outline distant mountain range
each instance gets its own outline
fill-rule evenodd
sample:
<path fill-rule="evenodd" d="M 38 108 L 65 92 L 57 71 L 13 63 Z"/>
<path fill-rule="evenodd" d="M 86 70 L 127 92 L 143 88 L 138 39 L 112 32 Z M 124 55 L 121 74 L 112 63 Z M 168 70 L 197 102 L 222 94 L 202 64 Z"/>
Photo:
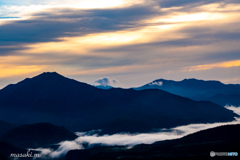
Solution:
<path fill-rule="evenodd" d="M 223 159 L 239 159 L 239 155 L 235 157 L 235 156 L 231 157 L 221 156 L 210 157 L 210 151 L 217 152 L 236 152 L 240 153 L 239 142 L 240 144 L 240 124 L 236 125 L 230 125 L 222 126 L 201 131 L 191 134 L 179 139 L 161 141 L 150 144 L 144 144 L 138 145 L 128 150 L 126 146 L 98 146 L 93 148 L 82 150 L 73 150 L 69 151 L 65 157 L 65 160 L 120 160 L 174 160 L 190 160 Z"/>
<path fill-rule="evenodd" d="M 149 83 L 138 88 L 134 88 L 135 90 L 154 89 L 159 89 L 184 97 L 199 101 L 210 101 L 217 104 L 222 106 L 229 105 L 240 106 L 240 85 L 238 84 L 224 84 L 218 81 L 207 81 L 195 79 L 185 79 L 181 81 L 177 81 L 161 79 L 159 79 Z"/>
<path fill-rule="evenodd" d="M 227 109 L 211 102 L 203 101 L 199 102 L 163 91 L 158 89 L 151 89 L 141 90 L 113 88 L 107 90 L 99 89 L 88 84 L 79 82 L 75 80 L 67 78 L 55 72 L 46 72 L 35 77 L 26 79 L 16 84 L 12 84 L 0 90 L 0 114 L 1 120 L 10 123 L 26 124 L 44 122 L 51 123 L 55 125 L 64 126 L 72 131 L 86 131 L 94 129 L 102 129 L 102 134 L 112 134 L 122 132 L 148 132 L 152 131 L 156 128 L 169 128 L 192 123 L 207 123 L 233 121 L 238 115 Z M 190 84 L 193 86 L 192 80 L 190 80 Z M 163 87 L 165 83 L 163 80 Z M 203 87 L 198 86 L 199 89 Z M 221 83 L 217 85 L 223 85 Z"/>
<path fill-rule="evenodd" d="M 112 86 L 108 85 L 102 86 L 104 85 L 96 85 L 95 87 L 99 88 L 100 89 L 109 89 L 114 88 Z"/>

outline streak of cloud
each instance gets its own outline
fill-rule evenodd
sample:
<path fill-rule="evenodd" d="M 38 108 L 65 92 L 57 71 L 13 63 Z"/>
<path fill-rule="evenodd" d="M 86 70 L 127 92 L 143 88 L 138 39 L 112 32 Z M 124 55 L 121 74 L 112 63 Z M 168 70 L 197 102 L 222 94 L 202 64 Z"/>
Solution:
<path fill-rule="evenodd" d="M 2 47 L 10 42 L 10 44 L 15 43 L 33 43 L 40 42 L 59 41 L 58 38 L 63 37 L 82 36 L 91 33 L 96 33 L 110 31 L 114 31 L 121 30 L 129 28 L 135 28 L 140 26 L 143 24 L 134 23 L 142 19 L 146 19 L 154 15 L 159 14 L 159 12 L 151 6 L 132 6 L 128 8 L 109 9 L 101 10 L 82 10 L 74 8 L 70 9 L 71 8 L 53 9 L 49 9 L 44 12 L 36 13 L 30 18 L 26 20 L 14 21 L 6 24 L 0 25 L 0 32 L 1 36 L 0 40 Z"/>
<path fill-rule="evenodd" d="M 236 67 L 240 66 L 240 60 L 234 60 L 236 61 L 231 61 L 219 63 L 213 64 L 200 65 L 196 66 L 192 66 L 188 68 L 185 69 L 188 71 L 193 71 L 202 70 L 206 70 L 216 68 L 225 68 Z"/>

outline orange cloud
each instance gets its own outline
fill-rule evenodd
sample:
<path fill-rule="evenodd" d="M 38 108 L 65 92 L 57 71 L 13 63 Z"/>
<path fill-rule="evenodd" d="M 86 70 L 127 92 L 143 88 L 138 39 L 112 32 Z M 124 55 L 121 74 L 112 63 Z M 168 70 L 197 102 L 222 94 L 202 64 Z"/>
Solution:
<path fill-rule="evenodd" d="M 196 71 L 203 70 L 207 70 L 215 68 L 225 68 L 236 67 L 240 66 L 240 60 L 233 60 L 235 61 L 231 61 L 216 63 L 212 64 L 200 65 L 188 67 L 185 68 L 184 71 Z"/>
<path fill-rule="evenodd" d="M 46 66 L 29 65 L 31 66 L 18 66 L 4 65 L 0 65 L 0 78 L 7 77 L 16 76 L 20 75 L 33 73 L 36 72 L 43 71 L 45 67 Z"/>

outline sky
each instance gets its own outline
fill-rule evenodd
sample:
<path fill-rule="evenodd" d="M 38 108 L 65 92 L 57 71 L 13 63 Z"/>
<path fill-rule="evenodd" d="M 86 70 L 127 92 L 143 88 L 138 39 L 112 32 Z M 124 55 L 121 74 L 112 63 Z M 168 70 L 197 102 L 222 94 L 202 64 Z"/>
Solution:
<path fill-rule="evenodd" d="M 24 0 L 20 1 L 14 0 L 0 0 L 0 89 L 10 83 L 15 83 L 29 77 L 35 76 L 43 72 L 54 71 L 67 77 L 91 84 L 100 79 L 109 78 L 117 81 L 116 85 L 123 87 L 137 87 L 161 78 L 165 79 L 180 80 L 187 78 L 196 78 L 206 80 L 218 80 L 224 83 L 240 84 L 240 0 L 234 0 L 150 0 L 55 0 Z"/>

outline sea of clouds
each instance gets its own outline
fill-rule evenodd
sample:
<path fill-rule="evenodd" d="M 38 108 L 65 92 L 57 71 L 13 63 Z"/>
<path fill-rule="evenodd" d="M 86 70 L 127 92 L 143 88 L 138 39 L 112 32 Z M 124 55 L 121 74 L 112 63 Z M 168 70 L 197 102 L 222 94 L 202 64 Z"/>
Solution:
<path fill-rule="evenodd" d="M 104 145 L 124 145 L 130 148 L 135 145 L 140 144 L 149 144 L 153 143 L 157 141 L 161 141 L 166 140 L 180 138 L 189 134 L 210 128 L 212 128 L 223 125 L 234 124 L 240 124 L 240 118 L 235 118 L 235 120 L 231 122 L 219 123 L 196 124 L 192 124 L 183 126 L 179 126 L 171 129 L 162 129 L 158 131 L 160 132 L 154 133 L 150 133 L 128 134 L 124 133 L 120 134 L 108 135 L 99 136 L 97 133 L 100 131 L 80 132 L 76 132 L 76 133 L 79 137 L 73 141 L 64 141 L 58 144 L 60 146 L 56 150 L 48 148 L 41 148 L 33 149 L 41 152 L 41 157 L 46 159 L 53 158 L 58 158 L 66 155 L 66 154 L 69 150 L 80 149 L 85 149 L 99 144 Z M 239 107 L 231 106 L 225 106 L 225 109 L 226 108 L 235 112 L 235 113 L 240 115 L 240 105 Z M 83 145 L 86 144 L 88 145 Z"/>

